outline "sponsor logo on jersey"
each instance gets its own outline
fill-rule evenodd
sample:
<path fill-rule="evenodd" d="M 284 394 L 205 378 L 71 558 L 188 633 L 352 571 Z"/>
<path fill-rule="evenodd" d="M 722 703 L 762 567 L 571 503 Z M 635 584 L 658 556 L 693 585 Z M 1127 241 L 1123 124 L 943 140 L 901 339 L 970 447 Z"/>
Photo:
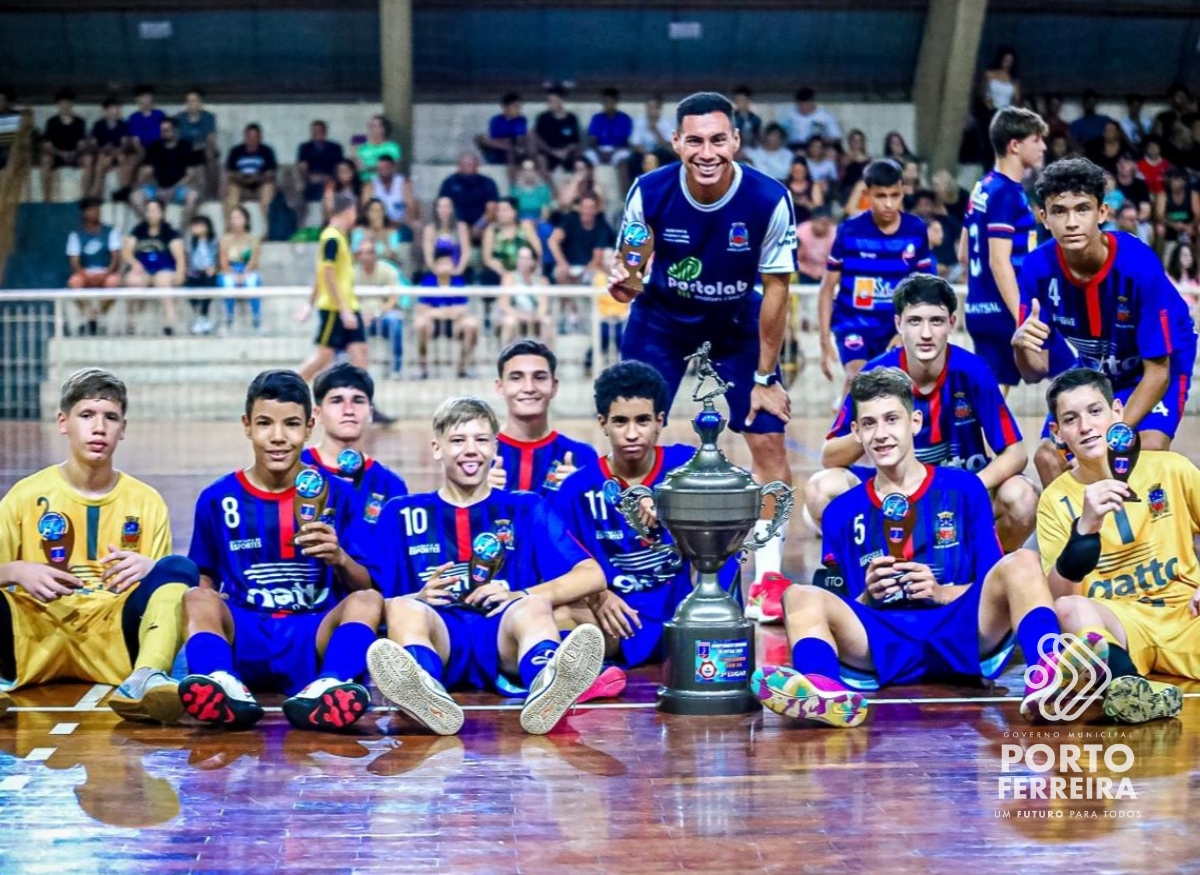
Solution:
<path fill-rule="evenodd" d="M 364 509 L 364 520 L 371 522 L 377 521 L 381 514 L 382 507 L 384 502 L 384 496 L 377 493 L 371 493 Z"/>
<path fill-rule="evenodd" d="M 667 242 L 686 244 L 690 244 L 690 237 L 687 229 L 680 229 L 668 228 L 663 231 L 663 240 Z"/>
<path fill-rule="evenodd" d="M 730 228 L 728 250 L 732 252 L 747 251 L 750 247 L 749 235 L 745 223 L 739 222 L 733 222 Z"/>
<path fill-rule="evenodd" d="M 864 346 L 864 340 L 862 336 L 856 333 L 846 335 L 844 344 L 848 350 L 855 351 L 861 350 Z"/>
<path fill-rule="evenodd" d="M 139 517 L 131 515 L 127 515 L 122 527 L 121 543 L 122 549 L 137 551 L 139 545 L 141 529 Z"/>
<path fill-rule="evenodd" d="M 441 546 L 437 543 L 426 543 L 411 545 L 408 550 L 408 555 L 416 555 L 436 553 L 441 553 Z"/>
<path fill-rule="evenodd" d="M 231 552 L 235 552 L 250 549 L 260 549 L 262 545 L 261 539 L 257 538 L 247 539 L 232 540 L 228 541 L 228 548 Z"/>
<path fill-rule="evenodd" d="M 670 266 L 667 271 L 669 278 L 681 283 L 688 283 L 698 279 L 702 271 L 702 262 L 694 256 L 689 256 Z"/>
<path fill-rule="evenodd" d="M 1152 486 L 1148 492 L 1148 503 L 1152 519 L 1158 519 L 1170 513 L 1170 504 L 1161 483 L 1157 483 Z"/>
<path fill-rule="evenodd" d="M 1165 587 L 1177 580 L 1180 561 L 1178 557 L 1171 557 L 1165 561 L 1155 558 L 1140 563 L 1128 573 L 1115 575 L 1111 578 L 1093 580 L 1089 583 L 1086 595 L 1092 598 L 1120 598 L 1130 596 L 1143 596 Z"/>
<path fill-rule="evenodd" d="M 954 513 L 949 511 L 944 511 L 937 514 L 935 533 L 935 548 L 948 548 L 958 544 L 957 529 Z"/>

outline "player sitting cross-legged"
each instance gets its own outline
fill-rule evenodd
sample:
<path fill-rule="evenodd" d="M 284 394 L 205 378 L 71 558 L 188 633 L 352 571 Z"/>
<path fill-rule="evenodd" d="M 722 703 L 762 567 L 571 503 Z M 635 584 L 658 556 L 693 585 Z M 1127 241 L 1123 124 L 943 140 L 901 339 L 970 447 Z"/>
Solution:
<path fill-rule="evenodd" d="M 1053 381 L 1046 395 L 1054 435 L 1073 454 L 1078 464 L 1052 482 L 1043 494 L 1038 510 L 1038 543 L 1063 628 L 1079 636 L 1107 642 L 1108 662 L 1113 678 L 1104 695 L 1104 714 L 1125 723 L 1179 715 L 1183 699 L 1176 687 L 1146 680 L 1141 673 L 1154 672 L 1200 680 L 1200 568 L 1193 536 L 1200 527 L 1200 470 L 1182 455 L 1163 451 L 1142 451 L 1128 475 L 1128 483 L 1113 478 L 1106 435 L 1112 425 L 1122 421 L 1123 407 L 1106 375 L 1083 368 L 1066 371 Z"/>
<path fill-rule="evenodd" d="M 520 717 L 522 728 L 533 734 L 548 733 L 598 677 L 604 654 L 604 635 L 594 624 L 579 625 L 561 643 L 553 609 L 603 591 L 604 573 L 571 536 L 545 500 L 529 492 L 499 492 L 488 485 L 487 472 L 496 452 L 497 417 L 479 398 L 459 396 L 445 400 L 434 414 L 432 450 L 443 470 L 444 484 L 435 492 L 397 498 L 386 505 L 369 543 L 367 562 L 374 581 L 386 596 L 387 639 L 378 640 L 367 653 L 371 676 L 382 695 L 422 725 L 443 736 L 458 732 L 464 715 L 446 688 L 500 689 L 501 678 L 529 689 Z"/>
<path fill-rule="evenodd" d="M 180 603 L 187 588 L 197 583 L 197 568 L 183 556 L 172 556 L 168 509 L 157 491 L 114 467 L 113 455 L 126 430 L 126 385 L 107 371 L 91 368 L 75 372 L 62 384 L 57 426 L 68 442 L 68 458 L 19 481 L 0 503 L 0 690 L 72 679 L 119 685 L 108 702 L 124 718 L 175 723 L 182 715 L 175 683 L 168 675 L 180 644 Z M 0 692 L 0 715 L 12 702 Z"/>
<path fill-rule="evenodd" d="M 252 465 L 222 477 L 203 491 L 197 502 L 190 557 L 200 569 L 200 585 L 183 600 L 187 629 L 186 655 L 191 674 L 180 683 L 180 697 L 188 713 L 199 721 L 235 729 L 254 725 L 265 713 L 248 688 L 289 693 L 282 710 L 294 727 L 309 729 L 341 729 L 360 719 L 369 705 L 368 692 L 354 680 L 365 672 L 366 649 L 376 637 L 384 602 L 345 540 L 358 519 L 351 487 L 301 464 L 301 452 L 313 428 L 311 396 L 307 385 L 296 371 L 272 370 L 258 374 L 248 389 L 242 425 L 255 453 Z"/>
<path fill-rule="evenodd" d="M 785 620 L 794 667 L 764 666 L 756 672 L 751 685 L 766 707 L 788 717 L 821 721 L 834 726 L 854 726 L 866 719 L 867 701 L 851 687 L 866 689 L 918 681 L 993 678 L 1002 670 L 1013 648 L 1013 629 L 1029 664 L 1037 667 L 1020 708 L 1032 717 L 1041 701 L 1056 694 L 1066 683 L 1053 642 L 1059 626 L 1037 554 L 1025 549 L 1002 557 L 987 492 L 977 476 L 963 470 L 923 465 L 913 450 L 913 435 L 922 425 L 921 412 L 915 411 L 911 379 L 897 368 L 879 368 L 859 374 L 852 382 L 853 430 L 876 474 L 834 500 L 826 510 L 823 550 L 828 585 L 844 586 L 845 598 L 815 586 L 792 586 L 785 594 Z"/>

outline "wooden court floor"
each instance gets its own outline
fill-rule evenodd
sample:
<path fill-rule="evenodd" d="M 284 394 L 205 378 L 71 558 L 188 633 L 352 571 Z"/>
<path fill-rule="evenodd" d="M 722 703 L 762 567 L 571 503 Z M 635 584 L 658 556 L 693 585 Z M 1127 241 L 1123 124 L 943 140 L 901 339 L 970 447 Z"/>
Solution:
<path fill-rule="evenodd" d="M 993 688 L 914 687 L 887 689 L 863 727 L 841 731 L 794 725 L 768 713 L 736 718 L 688 718 L 660 715 L 652 705 L 659 668 L 635 671 L 625 698 L 578 708 L 548 737 L 523 735 L 513 703 L 484 695 L 470 695 L 467 725 L 455 739 L 430 736 L 381 706 L 344 736 L 295 731 L 275 709 L 252 732 L 226 733 L 193 727 L 154 727 L 121 722 L 105 707 L 106 687 L 60 685 L 18 693 L 18 706 L 0 724 L 0 875 L 123 873 L 598 873 L 733 872 L 944 873 L 1030 871 L 1103 873 L 1200 872 L 1193 830 L 1200 827 L 1200 684 L 1190 684 L 1181 719 L 1125 728 L 1099 724 L 1029 727 L 1018 715 L 1021 673 L 1013 668 Z M 190 537 L 190 505 L 202 486 L 245 461 L 248 450 L 237 426 L 193 424 L 144 432 L 132 425 L 120 465 L 161 489 L 171 507 L 177 550 L 184 551 Z M 59 438 L 45 427 L 0 423 L 0 487 L 60 456 Z M 1054 778 L 1127 779 L 1135 798 L 1017 799 L 1000 782 Z M 400 469 L 415 490 L 433 485 L 423 424 L 376 433 L 373 451 Z M 1025 754 L 1038 745 L 1097 745 L 1097 769 L 1042 771 L 1045 751 Z M 796 422 L 789 442 L 798 480 L 812 470 L 825 422 Z M 817 555 L 816 543 L 793 529 L 784 570 L 800 578 Z M 758 661 L 784 661 L 788 649 L 777 626 L 759 632 Z M 1198 450 L 1200 441 L 1184 433 L 1179 448 Z"/>

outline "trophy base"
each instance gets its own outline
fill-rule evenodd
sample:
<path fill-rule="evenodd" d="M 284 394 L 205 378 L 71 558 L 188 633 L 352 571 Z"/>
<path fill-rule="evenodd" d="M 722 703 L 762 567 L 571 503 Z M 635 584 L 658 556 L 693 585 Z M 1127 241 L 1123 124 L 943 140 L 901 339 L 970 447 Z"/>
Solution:
<path fill-rule="evenodd" d="M 693 716 L 717 716 L 757 713 L 762 707 L 750 690 L 749 681 L 755 668 L 754 625 L 744 618 L 741 609 L 717 583 L 715 575 L 701 575 L 700 585 L 679 607 L 673 619 L 665 624 L 667 661 L 666 682 L 657 693 L 657 708 L 665 713 Z"/>

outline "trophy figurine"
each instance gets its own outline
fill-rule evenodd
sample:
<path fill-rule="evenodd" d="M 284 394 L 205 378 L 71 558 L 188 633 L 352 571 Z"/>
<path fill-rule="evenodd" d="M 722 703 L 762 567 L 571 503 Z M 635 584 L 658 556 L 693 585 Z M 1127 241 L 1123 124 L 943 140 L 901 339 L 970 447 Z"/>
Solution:
<path fill-rule="evenodd" d="M 295 479 L 294 513 L 297 531 L 307 523 L 322 521 L 324 515 L 329 494 L 329 483 L 325 476 L 316 467 L 306 466 L 299 471 Z"/>
<path fill-rule="evenodd" d="M 1130 426 L 1123 422 L 1116 422 L 1109 427 L 1105 436 L 1108 447 L 1108 461 L 1113 478 L 1127 484 L 1141 451 L 1139 434 Z M 1130 486 L 1130 493 L 1124 500 L 1136 502 L 1141 500 Z"/>
<path fill-rule="evenodd" d="M 628 269 L 629 277 L 620 284 L 632 293 L 640 293 L 644 287 L 644 276 L 653 248 L 653 233 L 648 226 L 640 222 L 633 221 L 626 224 L 622 230 L 619 253 L 620 262 Z"/>
<path fill-rule="evenodd" d="M 748 685 L 755 666 L 754 627 L 718 581 L 718 571 L 733 555 L 760 547 L 773 537 L 790 515 L 793 502 L 792 489 L 778 480 L 760 488 L 746 471 L 730 463 L 716 443 L 726 423 L 712 402 L 731 385 L 719 379 L 709 360 L 709 343 L 705 343 L 694 355 L 700 382 L 692 396 L 704 404 L 692 424 L 702 443 L 690 462 L 670 472 L 654 490 L 638 485 L 620 492 L 617 507 L 631 527 L 652 549 L 673 550 L 699 573 L 696 587 L 665 625 L 667 651 L 666 682 L 658 691 L 658 708 L 667 713 L 691 715 L 725 715 L 757 712 L 761 707 Z M 768 530 L 748 540 L 768 494 L 775 498 L 775 513 Z M 645 521 L 648 502 L 675 542 L 668 546 Z M 611 480 L 605 494 L 616 498 L 617 483 Z M 705 392 L 704 382 L 713 379 L 716 385 Z"/>
<path fill-rule="evenodd" d="M 906 560 L 905 547 L 910 541 L 915 524 L 916 515 L 909 498 L 902 493 L 894 492 L 885 496 L 880 504 L 884 518 L 885 541 L 889 555 L 900 561 Z M 906 600 L 906 591 L 901 588 L 882 600 L 882 604 L 889 604 Z"/>

